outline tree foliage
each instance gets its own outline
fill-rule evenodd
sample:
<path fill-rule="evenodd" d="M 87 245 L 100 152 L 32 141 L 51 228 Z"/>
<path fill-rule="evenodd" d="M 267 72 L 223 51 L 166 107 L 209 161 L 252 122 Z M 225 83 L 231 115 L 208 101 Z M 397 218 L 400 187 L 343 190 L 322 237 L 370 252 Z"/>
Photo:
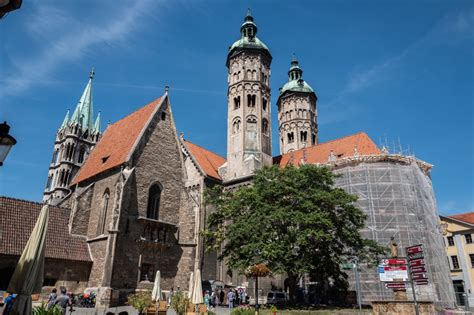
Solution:
<path fill-rule="evenodd" d="M 215 209 L 209 216 L 206 229 L 203 233 L 208 250 L 221 250 L 220 259 L 225 258 L 229 267 L 242 273 L 250 266 L 261 263 L 266 264 L 274 274 L 284 274 L 288 276 L 291 299 L 297 282 L 302 275 L 309 274 L 316 281 L 324 282 L 329 279 L 333 282 L 344 281 L 346 276 L 339 266 L 350 256 L 356 255 L 360 261 L 374 261 L 383 250 L 373 241 L 363 238 L 359 232 L 363 228 L 366 216 L 355 204 L 357 198 L 334 186 L 335 175 L 327 168 L 314 165 L 303 165 L 298 168 L 291 166 L 282 169 L 276 166 L 265 168 L 257 172 L 251 185 L 232 190 L 219 186 L 208 189 L 205 196 L 206 203 Z"/>

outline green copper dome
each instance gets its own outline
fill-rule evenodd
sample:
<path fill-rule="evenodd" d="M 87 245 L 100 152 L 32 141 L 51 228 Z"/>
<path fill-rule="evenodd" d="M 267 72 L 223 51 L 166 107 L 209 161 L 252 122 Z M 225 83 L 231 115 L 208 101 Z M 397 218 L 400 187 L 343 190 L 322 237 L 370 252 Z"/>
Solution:
<path fill-rule="evenodd" d="M 260 49 L 265 50 L 269 55 L 270 53 L 268 47 L 258 38 L 256 36 L 257 31 L 257 27 L 251 14 L 249 9 L 240 30 L 241 32 L 241 38 L 232 44 L 229 48 L 229 54 L 236 49 Z"/>
<path fill-rule="evenodd" d="M 259 39 L 255 36 L 252 41 L 247 37 L 243 37 L 235 42 L 230 46 L 229 51 L 231 51 L 235 48 L 245 48 L 264 49 L 268 51 L 269 51 L 268 47 Z"/>
<path fill-rule="evenodd" d="M 291 63 L 290 69 L 288 73 L 289 79 L 283 86 L 280 90 L 280 96 L 287 91 L 302 92 L 311 93 L 315 93 L 311 86 L 302 79 L 302 75 L 303 71 L 299 66 L 298 62 L 294 56 L 293 57 Z"/>
<path fill-rule="evenodd" d="M 284 85 L 280 91 L 280 94 L 282 94 L 286 91 L 292 91 L 303 92 L 314 93 L 314 91 L 311 86 L 301 79 L 301 82 L 294 80 L 288 82 L 284 84 Z"/>

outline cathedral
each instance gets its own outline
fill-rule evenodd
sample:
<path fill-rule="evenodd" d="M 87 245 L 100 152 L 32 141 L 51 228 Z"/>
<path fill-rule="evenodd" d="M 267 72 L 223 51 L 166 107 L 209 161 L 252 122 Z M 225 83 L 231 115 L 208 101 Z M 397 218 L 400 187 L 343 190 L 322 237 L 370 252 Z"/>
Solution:
<path fill-rule="evenodd" d="M 360 198 L 356 204 L 368 214 L 367 227 L 360 233 L 384 245 L 394 236 L 403 247 L 424 242 L 430 284 L 416 288 L 420 297 L 447 306 L 454 305 L 454 295 L 449 277 L 449 267 L 444 255 L 443 239 L 437 228 L 438 216 L 430 175 L 432 165 L 414 157 L 390 152 L 384 147 L 380 148 L 363 132 L 322 143 L 318 141 L 317 93 L 303 78 L 303 71 L 295 57 L 291 60 L 287 80 L 279 89 L 277 102 L 278 132 L 272 133 L 270 70 L 272 61 L 271 51 L 257 35 L 257 25 L 249 11 L 240 28 L 240 38 L 229 47 L 226 62 L 228 77 L 227 106 L 227 156 L 223 157 L 187 140 L 176 130 L 168 87 L 161 96 L 101 131 L 99 114 L 94 120 L 92 91 L 94 72 L 90 72 L 89 81 L 71 117 L 68 112 L 57 132 L 47 178 L 43 201 L 51 205 L 51 216 L 46 245 L 45 289 L 63 285 L 74 291 L 97 290 L 99 305 L 121 305 L 134 290 L 151 288 L 156 271 L 161 271 L 162 289 L 187 288 L 191 272 L 201 269 L 203 280 L 219 280 L 230 286 L 247 286 L 249 295 L 253 296 L 253 283 L 243 276 L 230 273 L 214 253 L 205 252 L 200 232 L 204 227 L 210 210 L 203 202 L 204 189 L 220 183 L 230 189 L 251 183 L 254 172 L 265 166 L 313 163 L 330 167 L 338 175 L 337 185 Z M 1 226 L 2 230 L 11 232 L 11 239 L 1 238 L 0 243 L 0 271 L 9 273 L 27 240 L 19 234 L 29 234 L 41 207 L 39 203 L 0 196 L 0 214 L 8 213 L 13 222 L 24 222 L 21 226 Z M 376 299 L 393 299 L 393 292 L 379 282 L 376 268 L 362 265 L 361 292 L 364 304 Z M 273 285 L 283 287 L 283 276 L 262 281 L 263 295 Z M 280 155 L 272 157 L 272 135 L 279 137 Z M 301 287 L 311 293 L 311 281 L 302 278 Z M 56 242 L 53 234 L 62 238 L 60 243 Z"/>

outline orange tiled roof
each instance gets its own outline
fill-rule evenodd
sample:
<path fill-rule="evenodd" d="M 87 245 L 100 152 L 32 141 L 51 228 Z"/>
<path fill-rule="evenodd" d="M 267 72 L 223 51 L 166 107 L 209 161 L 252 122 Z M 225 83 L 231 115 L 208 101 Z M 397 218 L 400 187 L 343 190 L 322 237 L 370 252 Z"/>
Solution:
<path fill-rule="evenodd" d="M 470 224 L 474 224 L 474 212 L 470 212 L 466 213 L 460 214 L 450 216 L 448 217 L 459 221 L 465 222 Z"/>
<path fill-rule="evenodd" d="M 280 156 L 274 157 L 274 164 L 279 164 L 282 168 L 289 164 L 299 165 L 303 159 L 305 163 L 312 164 L 320 163 L 321 164 L 328 163 L 331 150 L 337 159 L 354 156 L 355 148 L 357 148 L 359 155 L 381 154 L 381 150 L 376 145 L 368 136 L 365 132 L 361 132 L 356 134 L 337 139 L 288 153 L 284 154 Z"/>
<path fill-rule="evenodd" d="M 188 150 L 196 160 L 199 165 L 206 175 L 215 179 L 222 180 L 218 173 L 218 168 L 223 165 L 226 161 L 226 159 L 210 151 L 185 140 L 184 142 Z"/>
<path fill-rule="evenodd" d="M 73 185 L 105 171 L 118 166 L 126 162 L 130 152 L 142 130 L 156 107 L 160 104 L 162 98 L 158 98 L 150 103 L 108 127 L 100 140 L 92 151 L 90 155 L 70 184 Z"/>
<path fill-rule="evenodd" d="M 30 236 L 41 210 L 43 204 L 34 202 L 6 197 L 0 197 L 0 217 L 4 219 L 0 221 L 0 229 L 2 233 L 0 240 L 0 254 L 7 255 L 20 256 Z M 54 206 L 50 206 L 46 243 L 45 257 L 49 258 L 73 261 L 91 262 L 91 259 L 85 237 L 76 236 L 70 235 L 67 227 L 70 213 L 70 209 L 61 208 Z"/>

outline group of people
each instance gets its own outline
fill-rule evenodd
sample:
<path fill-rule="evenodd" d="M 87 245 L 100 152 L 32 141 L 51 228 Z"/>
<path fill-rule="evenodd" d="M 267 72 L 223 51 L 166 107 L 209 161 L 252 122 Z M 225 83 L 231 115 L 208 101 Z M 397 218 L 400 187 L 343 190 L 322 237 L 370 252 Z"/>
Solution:
<path fill-rule="evenodd" d="M 225 305 L 224 300 L 230 309 L 243 304 L 248 304 L 246 292 L 243 288 L 238 288 L 236 289 L 232 289 L 228 290 L 218 289 L 213 290 L 211 294 L 207 291 L 205 291 L 204 298 L 204 302 L 207 308 L 215 307 L 219 305 L 221 306 Z"/>
<path fill-rule="evenodd" d="M 60 289 L 60 295 L 57 294 L 56 288 L 53 289 L 48 298 L 47 305 L 46 307 L 49 309 L 55 305 L 59 305 L 61 309 L 63 314 L 66 314 L 67 307 L 72 305 L 70 297 L 67 294 L 66 288 L 62 287 Z M 5 299 L 4 303 L 4 307 L 2 315 L 8 315 L 12 314 L 13 306 L 17 298 L 17 294 L 11 294 Z"/>
<path fill-rule="evenodd" d="M 67 295 L 67 291 L 65 287 L 61 287 L 60 290 L 60 295 L 57 294 L 57 289 L 55 288 L 53 289 L 48 298 L 47 307 L 49 309 L 53 307 L 55 306 L 53 305 L 59 305 L 64 315 L 66 312 L 68 306 L 72 307 L 72 302 L 70 297 L 71 296 Z"/>

